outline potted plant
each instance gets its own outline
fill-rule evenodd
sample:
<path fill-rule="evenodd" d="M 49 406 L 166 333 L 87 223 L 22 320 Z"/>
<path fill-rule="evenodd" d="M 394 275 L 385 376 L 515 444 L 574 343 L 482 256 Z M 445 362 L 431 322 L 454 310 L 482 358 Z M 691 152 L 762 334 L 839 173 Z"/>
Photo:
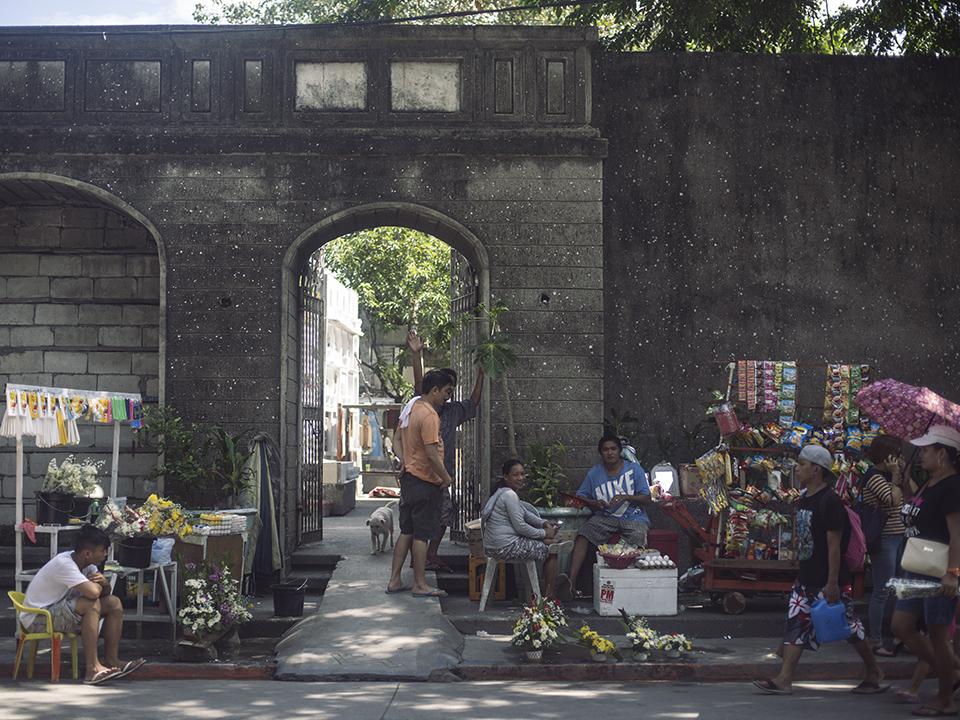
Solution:
<path fill-rule="evenodd" d="M 511 643 L 516 646 L 524 649 L 527 659 L 533 662 L 541 662 L 543 650 L 555 643 L 559 638 L 558 629 L 567 625 L 566 617 L 559 603 L 554 600 L 533 598 L 524 608 L 514 625 Z"/>
<path fill-rule="evenodd" d="M 586 624 L 581 627 L 579 632 L 580 642 L 590 650 L 592 660 L 596 662 L 605 662 L 609 659 L 619 659 L 620 656 L 613 642 L 592 630 Z"/>
<path fill-rule="evenodd" d="M 202 646 L 214 660 L 218 657 L 213 647 L 220 651 L 220 660 L 240 645 L 237 630 L 239 625 L 251 619 L 250 605 L 240 593 L 238 582 L 234 579 L 225 563 L 203 561 L 197 564 L 189 563 L 185 566 L 184 597 L 178 616 L 189 645 Z"/>
<path fill-rule="evenodd" d="M 634 660 L 641 662 L 647 661 L 651 652 L 658 649 L 658 635 L 647 623 L 646 619 L 639 615 L 633 616 L 628 615 L 625 610 L 620 609 L 622 621 L 627 631 L 626 636 L 631 643 Z"/>
<path fill-rule="evenodd" d="M 542 442 L 533 442 L 529 447 L 524 464 L 527 478 L 527 485 L 526 496 L 530 503 L 537 507 L 550 509 L 558 506 L 558 494 L 561 486 L 566 478 L 562 461 L 566 453 L 566 448 L 562 443 L 558 442 L 549 445 Z"/>
<path fill-rule="evenodd" d="M 682 633 L 672 633 L 660 636 L 658 643 L 659 648 L 664 651 L 666 658 L 680 658 L 684 652 L 689 652 L 692 648 L 692 643 Z"/>
<path fill-rule="evenodd" d="M 214 426 L 209 431 L 211 462 L 209 471 L 214 481 L 219 487 L 220 496 L 226 500 L 218 505 L 222 507 L 238 507 L 243 494 L 249 489 L 253 475 L 253 471 L 248 462 L 254 451 L 253 447 L 247 440 L 248 432 L 232 434 L 220 426 Z"/>
<path fill-rule="evenodd" d="M 517 363 L 518 359 L 513 347 L 513 340 L 502 330 L 500 316 L 510 309 L 500 301 L 488 310 L 483 304 L 478 306 L 478 320 L 486 323 L 486 334 L 472 349 L 475 363 L 480 366 L 491 380 L 499 380 L 502 388 L 507 434 L 508 451 L 513 458 L 518 457 L 512 401 L 506 372 Z"/>
<path fill-rule="evenodd" d="M 206 461 L 211 442 L 208 429 L 199 424 L 186 422 L 174 408 L 166 406 L 145 409 L 143 427 L 139 433 L 139 440 L 144 446 L 156 451 L 160 461 L 149 477 L 172 498 L 193 507 L 213 507 L 222 494 L 213 480 Z"/>
<path fill-rule="evenodd" d="M 104 466 L 103 461 L 96 461 L 88 457 L 79 462 L 75 461 L 74 455 L 69 455 L 58 465 L 56 458 L 50 460 L 41 489 L 36 495 L 38 521 L 42 524 L 66 524 L 70 517 L 85 517 L 88 513 L 93 497 L 103 497 L 103 491 L 97 482 L 98 471 Z"/>

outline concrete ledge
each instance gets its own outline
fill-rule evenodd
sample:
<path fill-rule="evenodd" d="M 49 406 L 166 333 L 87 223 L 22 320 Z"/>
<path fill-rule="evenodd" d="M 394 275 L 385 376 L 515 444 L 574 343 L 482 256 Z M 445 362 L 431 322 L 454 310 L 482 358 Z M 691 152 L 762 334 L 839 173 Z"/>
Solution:
<path fill-rule="evenodd" d="M 239 680 L 244 681 L 273 679 L 275 668 L 274 662 L 259 664 L 224 663 L 185 663 L 149 662 L 128 679 L 134 680 Z M 25 671 L 25 661 L 21 666 L 19 681 L 24 683 L 41 680 L 50 681 L 49 662 L 43 665 L 42 658 L 37 661 L 33 680 L 26 680 Z M 0 662 L 0 677 L 12 678 L 14 666 L 13 662 Z M 74 683 L 69 673 L 69 666 L 65 664 L 61 671 L 60 683 Z M 123 678 L 116 683 L 126 682 L 128 678 Z"/>

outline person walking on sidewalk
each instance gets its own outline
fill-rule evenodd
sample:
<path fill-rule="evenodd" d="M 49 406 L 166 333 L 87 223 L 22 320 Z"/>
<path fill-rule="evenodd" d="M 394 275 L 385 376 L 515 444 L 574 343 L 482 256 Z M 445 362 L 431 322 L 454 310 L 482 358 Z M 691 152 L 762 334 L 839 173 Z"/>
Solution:
<path fill-rule="evenodd" d="M 852 692 L 860 694 L 874 694 L 886 691 L 890 685 L 881 685 L 882 676 L 860 620 L 855 614 L 848 586 L 849 574 L 842 561 L 843 548 L 849 540 L 850 528 L 846 512 L 841 500 L 831 488 L 835 481 L 832 471 L 833 459 L 829 451 L 820 446 L 808 445 L 800 452 L 795 474 L 805 491 L 797 504 L 796 531 L 799 566 L 798 576 L 790 595 L 783 645 L 783 661 L 779 674 L 769 679 L 755 680 L 754 685 L 767 694 L 792 695 L 792 682 L 796 668 L 804 649 L 816 650 L 819 646 L 810 614 L 812 604 L 821 596 L 830 604 L 843 602 L 850 632 L 849 641 L 864 662 L 865 678 Z"/>
<path fill-rule="evenodd" d="M 896 653 L 883 645 L 882 630 L 889 593 L 887 582 L 896 575 L 905 529 L 900 517 L 900 510 L 903 503 L 903 472 L 902 441 L 897 436 L 879 435 L 864 452 L 872 467 L 867 471 L 862 491 L 864 502 L 871 507 L 876 508 L 884 514 L 885 520 L 877 546 L 870 548 L 872 576 L 872 591 L 869 604 L 869 637 L 874 653 L 878 656 L 890 657 Z"/>
<path fill-rule="evenodd" d="M 482 394 L 484 379 L 484 371 L 479 367 L 471 396 L 458 401 L 450 399 L 438 409 L 440 420 L 440 432 L 444 448 L 443 458 L 444 466 L 451 478 L 455 475 L 456 457 L 456 429 L 476 416 Z M 440 545 L 448 527 L 452 527 L 455 521 L 457 507 L 456 500 L 453 496 L 453 488 L 449 487 L 442 493 L 438 534 L 429 542 L 427 550 L 427 570 L 441 570 L 452 573 L 451 568 L 439 559 L 438 553 Z M 406 342 L 412 356 L 415 398 L 407 403 L 401 415 L 400 426 L 404 426 L 410 409 L 422 390 L 424 341 L 412 330 L 407 335 Z M 457 373 L 448 367 L 440 370 L 450 376 L 455 387 L 458 381 Z"/>
<path fill-rule="evenodd" d="M 935 669 L 939 684 L 938 695 L 935 702 L 916 709 L 913 714 L 920 716 L 956 716 L 957 711 L 952 692 L 956 680 L 955 663 L 949 633 L 957 608 L 958 577 L 960 573 L 960 432 L 946 425 L 934 425 L 927 433 L 910 442 L 920 448 L 920 465 L 928 474 L 928 481 L 902 508 L 901 515 L 908 537 L 919 537 L 948 545 L 947 571 L 940 579 L 940 594 L 932 597 L 898 599 L 891 626 L 895 636 L 922 661 Z M 927 636 L 923 635 L 916 629 L 921 614 L 927 627 Z M 931 578 L 904 571 L 904 577 L 927 580 Z"/>
<path fill-rule="evenodd" d="M 451 479 L 443 464 L 444 445 L 440 433 L 440 420 L 437 410 L 452 396 L 453 384 L 448 375 L 440 371 L 430 371 L 424 376 L 422 395 L 412 407 L 407 425 L 398 431 L 401 457 L 404 468 L 400 481 L 401 495 L 399 513 L 400 536 L 395 545 L 390 579 L 385 592 L 391 594 L 412 589 L 414 595 L 420 597 L 444 597 L 447 593 L 427 585 L 425 576 L 427 545 L 437 534 L 442 494 L 451 483 Z M 403 586 L 401 576 L 407 553 L 413 554 L 414 582 L 412 588 Z"/>

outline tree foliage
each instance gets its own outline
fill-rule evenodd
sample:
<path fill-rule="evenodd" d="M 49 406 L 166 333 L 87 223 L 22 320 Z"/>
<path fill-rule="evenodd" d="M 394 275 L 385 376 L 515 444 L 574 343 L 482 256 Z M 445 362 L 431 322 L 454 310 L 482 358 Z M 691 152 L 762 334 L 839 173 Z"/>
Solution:
<path fill-rule="evenodd" d="M 382 330 L 417 327 L 419 334 L 435 349 L 445 353 L 449 348 L 451 331 L 450 310 L 450 247 L 432 236 L 402 227 L 380 227 L 343 236 L 327 244 L 323 250 L 323 263 L 338 280 L 358 294 L 358 302 L 374 325 L 367 330 L 376 361 L 363 365 L 375 375 L 382 389 L 398 402 L 409 396 L 412 387 L 403 377 L 403 368 L 407 363 L 405 352 L 395 359 L 392 347 L 384 349 L 378 339 Z"/>
<path fill-rule="evenodd" d="M 327 23 L 354 22 L 496 8 L 528 4 L 532 9 L 439 19 L 420 22 L 459 24 L 526 24 L 597 25 L 605 45 L 612 50 L 707 51 L 729 51 L 755 53 L 843 53 L 877 55 L 904 54 L 960 56 L 960 0 L 854 0 L 832 4 L 818 0 L 604 0 L 566 7 L 540 8 L 540 0 L 300 0 L 200 0 L 194 15 L 197 21 L 211 23 Z"/>

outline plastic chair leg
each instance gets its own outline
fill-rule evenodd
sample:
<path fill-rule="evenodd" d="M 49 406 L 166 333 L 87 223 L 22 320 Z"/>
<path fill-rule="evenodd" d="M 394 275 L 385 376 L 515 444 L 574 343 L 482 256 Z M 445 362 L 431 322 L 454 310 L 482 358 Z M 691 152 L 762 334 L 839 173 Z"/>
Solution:
<path fill-rule="evenodd" d="M 25 645 L 25 643 L 22 638 L 18 636 L 17 641 L 17 646 L 15 662 L 12 679 L 16 681 L 21 661 Z"/>
<path fill-rule="evenodd" d="M 32 640 L 28 660 L 27 678 L 32 680 L 34 673 L 36 656 L 39 648 L 39 640 Z"/>
<path fill-rule="evenodd" d="M 525 564 L 527 574 L 531 587 L 531 591 L 535 599 L 539 602 L 541 595 L 536 561 L 528 560 Z"/>
<path fill-rule="evenodd" d="M 51 680 L 54 682 L 58 682 L 60 678 L 61 648 L 62 638 L 63 637 L 55 635 L 51 640 Z"/>
<path fill-rule="evenodd" d="M 71 654 L 71 659 L 72 679 L 76 681 L 79 679 L 78 664 L 78 637 L 75 635 L 70 638 Z"/>
<path fill-rule="evenodd" d="M 485 570 L 484 581 L 480 599 L 479 612 L 484 612 L 490 591 L 494 582 L 497 570 L 498 561 L 492 557 L 488 557 Z"/>

